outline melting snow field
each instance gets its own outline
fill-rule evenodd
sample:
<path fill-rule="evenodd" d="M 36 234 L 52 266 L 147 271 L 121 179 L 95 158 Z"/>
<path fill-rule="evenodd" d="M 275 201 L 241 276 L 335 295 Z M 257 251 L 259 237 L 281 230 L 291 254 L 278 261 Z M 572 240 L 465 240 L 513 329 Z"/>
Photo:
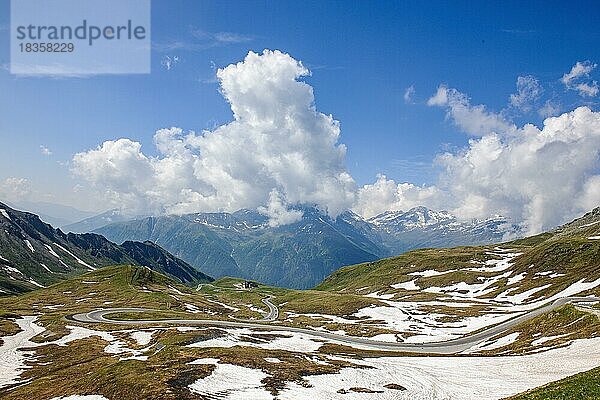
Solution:
<path fill-rule="evenodd" d="M 38 345 L 29 340 L 46 329 L 35 324 L 36 317 L 28 316 L 15 321 L 22 331 L 14 335 L 3 337 L 3 343 L 0 347 L 0 388 L 11 384 L 16 383 L 22 371 L 27 368 L 25 364 L 26 357 L 32 353 L 21 349 Z"/>
<path fill-rule="evenodd" d="M 262 379 L 266 378 L 268 375 L 259 370 L 228 364 L 216 364 L 215 370 L 206 378 L 198 380 L 188 387 L 192 392 L 212 398 L 227 399 L 250 399 L 257 400 L 274 398 L 266 390 L 261 383 Z"/>
<path fill-rule="evenodd" d="M 359 360 L 330 357 L 330 359 L 342 359 L 364 368 L 344 367 L 339 373 L 310 376 L 306 377 L 307 386 L 289 382 L 276 398 L 281 399 L 417 399 L 438 400 L 499 399 L 596 367 L 600 359 L 600 338 L 575 340 L 568 346 L 540 353 L 523 356 L 479 357 L 387 357 Z M 0 387 L 16 383 L 22 371 L 26 368 L 25 361 L 32 356 L 35 349 L 23 350 L 52 344 L 64 346 L 73 341 L 92 336 L 97 336 L 109 342 L 105 349 L 106 353 L 119 355 L 128 353 L 133 355 L 120 360 L 132 358 L 149 349 L 137 350 L 127 349 L 123 342 L 115 338 L 116 332 L 105 332 L 70 326 L 68 335 L 53 342 L 41 344 L 31 342 L 32 337 L 45 330 L 35 323 L 36 317 L 22 317 L 16 321 L 22 331 L 14 335 L 4 337 L 0 352 Z M 264 387 L 262 381 L 269 376 L 264 371 L 222 363 L 217 358 L 193 360 L 193 364 L 210 364 L 216 367 L 208 377 L 196 381 L 189 387 L 192 392 L 220 399 L 275 399 Z M 269 349 L 278 349 L 307 352 L 316 351 L 321 344 L 301 334 L 282 332 L 255 332 L 249 329 L 230 330 L 224 337 L 195 343 L 192 347 L 228 347 L 241 344 Z M 127 334 L 139 344 L 148 344 L 154 331 L 117 331 Z M 242 337 L 250 334 L 257 338 L 262 334 L 278 334 L 286 336 L 260 343 L 243 342 Z M 98 395 L 60 397 L 54 400 L 107 400 Z M 494 347 L 514 341 L 517 334 L 512 334 L 482 346 Z M 377 393 L 354 393 L 350 388 L 367 388 Z M 281 363 L 279 358 L 264 358 L 271 363 Z M 390 384 L 403 386 L 406 390 L 394 389 Z M 539 338 L 540 343 L 554 338 Z"/>
<path fill-rule="evenodd" d="M 339 373 L 309 376 L 305 378 L 310 385 L 303 386 L 289 382 L 277 399 L 324 399 L 346 399 L 465 400 L 477 399 L 482 400 L 501 399 L 570 375 L 596 367 L 600 358 L 600 338 L 574 341 L 570 346 L 528 356 L 482 357 L 387 357 L 362 360 L 345 359 L 352 363 L 371 368 L 342 368 Z M 194 382 L 190 387 L 191 391 L 222 399 L 275 399 L 262 386 L 260 381 L 267 376 L 263 371 L 219 363 L 214 359 L 200 359 L 193 363 L 208 363 L 216 365 L 215 371 L 208 377 Z M 378 393 L 358 393 L 349 391 L 350 388 L 366 388 Z M 402 385 L 404 391 L 384 387 L 390 384 Z M 340 394 L 339 390 L 346 390 L 347 394 Z"/>
<path fill-rule="evenodd" d="M 205 348 L 218 347 L 222 347 L 226 348 L 241 345 L 266 349 L 277 349 L 291 351 L 313 352 L 317 351 L 326 340 L 325 339 L 317 341 L 313 337 L 301 333 L 280 331 L 262 331 L 258 332 L 248 328 L 241 328 L 237 329 L 228 329 L 226 336 L 201 341 L 188 345 L 188 347 L 200 347 Z M 259 343 L 247 341 L 243 341 L 242 337 L 252 335 L 254 339 L 258 339 Z M 267 338 L 273 335 L 279 336 L 274 339 L 261 341 L 260 338 L 266 335 Z"/>
<path fill-rule="evenodd" d="M 509 345 L 515 342 L 520 334 L 519 332 L 515 332 L 497 339 L 493 340 L 489 340 L 474 346 L 466 351 L 465 353 L 472 353 L 481 351 L 492 350 L 504 347 Z"/>
<path fill-rule="evenodd" d="M 551 283 L 541 284 L 523 292 L 517 284 L 527 277 L 527 272 L 515 273 L 512 269 L 512 260 L 521 254 L 513 250 L 497 248 L 488 255 L 500 257 L 485 261 L 471 261 L 476 267 L 464 268 L 464 271 L 490 273 L 495 274 L 480 277 L 476 283 L 459 282 L 445 286 L 432 286 L 420 289 L 417 278 L 391 285 L 391 288 L 409 291 L 422 291 L 438 295 L 438 301 L 411 302 L 407 301 L 390 301 L 397 294 L 373 292 L 365 296 L 379 299 L 386 306 L 371 306 L 359 310 L 353 316 L 360 319 L 355 320 L 326 316 L 327 319 L 344 324 L 362 324 L 366 322 L 376 322 L 370 325 L 410 334 L 404 341 L 409 342 L 429 342 L 453 339 L 485 327 L 502 322 L 560 298 L 572 296 L 599 286 L 600 279 L 588 282 L 583 279 L 573 283 L 558 293 L 548 297 L 540 297 L 540 293 L 552 287 Z M 480 315 L 458 318 L 454 315 L 447 315 L 430 311 L 437 306 L 467 308 L 476 303 L 487 308 Z M 419 277 L 428 277 L 440 275 L 458 270 L 440 271 L 430 269 L 424 271 L 412 272 L 407 275 Z M 507 281 L 508 288 L 494 298 L 484 297 L 498 289 L 503 280 Z M 372 338 L 383 341 L 397 341 L 400 335 L 384 334 Z M 564 275 L 550 270 L 534 274 L 551 278 Z"/>
<path fill-rule="evenodd" d="M 149 357 L 141 355 L 149 350 L 152 346 L 141 349 L 132 349 L 127 347 L 125 343 L 114 336 L 112 332 L 97 331 L 77 326 L 67 326 L 70 332 L 62 338 L 51 342 L 41 343 L 30 342 L 32 338 L 46 329 L 34 323 L 38 317 L 26 316 L 15 321 L 22 331 L 14 335 L 2 337 L 3 342 L 0 348 L 0 388 L 16 383 L 24 369 L 29 368 L 24 364 L 28 357 L 34 353 L 36 347 L 51 345 L 65 346 L 74 341 L 95 336 L 110 343 L 104 348 L 105 353 L 120 356 L 120 360 L 134 359 L 144 361 Z M 154 331 L 119 331 L 128 333 L 140 345 L 148 344 Z"/>

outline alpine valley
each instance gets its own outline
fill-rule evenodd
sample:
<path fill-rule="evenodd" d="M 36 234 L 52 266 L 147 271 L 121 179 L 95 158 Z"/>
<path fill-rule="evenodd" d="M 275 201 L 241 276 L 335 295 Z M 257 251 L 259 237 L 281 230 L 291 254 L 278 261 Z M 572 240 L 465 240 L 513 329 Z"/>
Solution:
<path fill-rule="evenodd" d="M 310 290 L 294 290 L 228 276 L 215 281 L 151 242 L 126 242 L 119 246 L 97 234 L 67 234 L 41 222 L 37 216 L 1 205 L 0 396 L 4 399 L 134 400 L 141 399 L 402 399 L 596 399 L 600 394 L 598 386 L 600 343 L 600 208 L 552 231 L 535 236 L 492 244 L 414 250 L 392 257 L 375 260 L 377 252 L 392 251 L 381 244 L 414 229 L 481 232 L 492 235 L 502 222 L 498 220 L 461 225 L 446 214 L 420 209 L 395 215 L 388 213 L 366 222 L 347 212 L 333 221 L 308 208 L 302 220 L 288 227 L 268 228 L 260 214 L 244 211 L 232 214 L 198 214 L 176 217 L 145 218 L 124 224 L 148 229 L 144 234 L 164 239 L 177 223 L 187 225 L 185 230 L 171 232 L 173 236 L 195 233 L 188 245 L 217 242 L 204 250 L 220 249 L 205 259 L 237 251 L 248 244 L 229 245 L 240 237 L 268 248 L 264 263 L 286 253 L 273 252 L 269 246 L 283 241 L 309 252 L 309 241 L 322 237 L 318 244 L 330 250 L 337 239 L 351 255 L 327 250 L 336 263 L 367 256 L 368 261 L 339 268 Z"/>
<path fill-rule="evenodd" d="M 268 218 L 256 211 L 242 210 L 232 213 L 202 213 L 140 218 L 93 227 L 89 222 L 96 221 L 100 225 L 105 221 L 104 215 L 66 227 L 76 232 L 90 229 L 116 243 L 127 241 L 152 241 L 198 269 L 216 278 L 231 276 L 257 280 L 272 285 L 301 289 L 312 287 L 341 266 L 365 262 L 403 253 L 416 248 L 490 244 L 520 236 L 520 228 L 501 216 L 484 220 L 461 221 L 448 212 L 431 210 L 424 207 L 417 207 L 405 212 L 398 211 L 386 212 L 369 219 L 364 219 L 349 210 L 332 219 L 314 207 L 297 207 L 304 215 L 298 222 L 272 228 L 268 223 Z"/>

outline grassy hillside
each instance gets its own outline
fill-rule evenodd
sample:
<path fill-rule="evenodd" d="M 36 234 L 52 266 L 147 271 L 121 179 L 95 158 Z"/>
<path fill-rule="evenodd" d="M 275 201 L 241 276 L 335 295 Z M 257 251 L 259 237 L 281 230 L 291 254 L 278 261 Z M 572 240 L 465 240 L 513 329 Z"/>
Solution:
<path fill-rule="evenodd" d="M 600 399 L 600 367 L 581 373 L 546 385 L 519 395 L 511 397 L 507 400 L 592 400 Z"/>
<path fill-rule="evenodd" d="M 511 296 L 539 288 L 534 294 L 539 297 L 547 297 L 560 292 L 576 282 L 583 280 L 587 282 L 600 278 L 600 240 L 596 239 L 600 233 L 600 208 L 572 222 L 551 232 L 499 245 L 442 249 L 423 249 L 409 252 L 399 256 L 341 268 L 333 273 L 314 289 L 350 293 L 371 293 L 392 294 L 410 296 L 416 299 L 427 299 L 428 288 L 442 288 L 463 283 L 470 285 L 498 276 L 488 292 L 477 297 L 492 299 L 509 288 Z M 516 255 L 510 259 L 512 273 L 502 276 L 484 267 L 503 257 L 509 252 Z M 421 290 L 415 291 L 392 287 L 412 281 Z"/>

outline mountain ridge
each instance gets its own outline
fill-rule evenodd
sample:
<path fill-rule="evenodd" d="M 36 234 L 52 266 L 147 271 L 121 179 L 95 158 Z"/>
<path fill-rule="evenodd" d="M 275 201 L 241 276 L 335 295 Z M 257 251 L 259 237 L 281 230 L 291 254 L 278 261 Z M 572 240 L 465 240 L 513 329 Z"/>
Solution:
<path fill-rule="evenodd" d="M 145 243 L 129 243 L 125 246 L 118 245 L 97 234 L 91 233 L 80 234 L 66 233 L 43 222 L 37 215 L 13 209 L 0 202 L 0 294 L 18 293 L 46 286 L 86 271 L 93 270 L 109 265 L 122 264 L 143 265 L 167 274 L 185 283 L 203 282 L 213 280 L 183 261 L 176 258 L 155 244 Z"/>
<path fill-rule="evenodd" d="M 293 208 L 303 212 L 303 217 L 294 223 L 276 227 L 269 226 L 267 217 L 256 211 L 244 209 L 231 213 L 224 212 L 158 216 L 113 223 L 94 230 L 119 244 L 127 240 L 150 241 L 157 243 L 185 261 L 217 278 L 224 276 L 237 276 L 261 281 L 272 285 L 303 289 L 313 286 L 339 267 L 373 260 L 421 247 L 440 247 L 461 244 L 484 244 L 500 241 L 507 233 L 498 227 L 509 224 L 507 219 L 499 218 L 481 221 L 462 222 L 449 213 L 430 210 L 424 207 L 416 207 L 406 212 L 388 212 L 388 216 L 377 216 L 369 220 L 347 210 L 333 219 L 313 206 L 297 206 Z"/>

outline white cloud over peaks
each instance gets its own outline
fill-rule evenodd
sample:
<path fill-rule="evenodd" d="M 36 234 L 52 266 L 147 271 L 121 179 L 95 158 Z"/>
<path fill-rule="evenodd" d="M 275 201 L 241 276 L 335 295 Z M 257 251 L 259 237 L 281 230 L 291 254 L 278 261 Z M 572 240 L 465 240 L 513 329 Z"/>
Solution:
<path fill-rule="evenodd" d="M 537 79 L 530 75 L 525 76 L 518 76 L 516 85 L 518 93 L 510 95 L 510 104 L 514 107 L 524 112 L 528 112 L 531 110 L 533 103 L 537 101 L 544 90 Z"/>
<path fill-rule="evenodd" d="M 513 132 L 517 129 L 513 124 L 508 122 L 498 114 L 488 111 L 484 105 L 480 105 L 472 106 L 468 97 L 464 94 L 453 88 L 449 88 L 445 85 L 440 85 L 435 94 L 426 102 L 430 106 L 437 106 L 446 108 L 447 112 L 446 116 L 465 132 L 475 136 L 482 136 L 493 132 L 500 133 L 508 133 Z"/>
<path fill-rule="evenodd" d="M 498 214 L 506 216 L 524 224 L 529 233 L 536 233 L 563 223 L 592 208 L 600 205 L 600 112 L 595 112 L 584 106 L 556 117 L 546 119 L 541 129 L 529 124 L 519 129 L 500 115 L 489 111 L 482 105 L 472 106 L 467 96 L 442 84 L 428 102 L 429 106 L 439 106 L 447 108 L 447 117 L 464 132 L 481 137 L 471 139 L 464 149 L 439 155 L 435 161 L 442 169 L 435 186 L 419 187 L 408 184 L 398 184 L 380 176 L 375 184 L 364 186 L 359 192 L 357 210 L 369 215 L 387 209 L 405 209 L 420 203 L 429 206 L 439 204 L 464 219 L 483 218 Z M 521 99 L 534 99 L 536 91 L 529 78 L 517 83 L 520 93 L 514 98 L 517 105 Z M 550 103 L 547 113 L 559 111 Z M 576 70 L 572 75 L 576 78 L 583 73 Z"/>
<path fill-rule="evenodd" d="M 590 74 L 598 65 L 589 61 L 585 61 L 583 62 L 577 62 L 568 73 L 565 73 L 561 79 L 561 82 L 569 89 L 578 91 L 579 95 L 583 97 L 595 97 L 600 91 L 597 81 L 589 81 Z"/>
<path fill-rule="evenodd" d="M 95 149 L 76 154 L 73 159 L 73 172 L 99 189 L 111 204 L 133 213 L 182 213 L 204 211 L 233 211 L 243 208 L 257 209 L 269 217 L 272 227 L 297 221 L 303 214 L 293 206 L 297 204 L 314 204 L 333 216 L 351 207 L 366 218 L 388 210 L 405 210 L 418 205 L 451 211 L 463 218 L 483 218 L 500 214 L 524 223 L 531 234 L 565 222 L 600 204 L 600 113 L 584 107 L 545 120 L 542 129 L 528 124 L 521 128 L 482 105 L 471 105 L 469 97 L 442 84 L 427 104 L 444 108 L 448 119 L 463 131 L 474 136 L 463 149 L 439 155 L 435 160 L 441 171 L 434 186 L 420 186 L 395 181 L 380 174 L 374 183 L 358 188 L 345 166 L 346 146 L 339 144 L 340 126 L 335 119 L 316 110 L 312 87 L 300 80 L 310 72 L 299 62 L 283 52 L 266 50 L 261 54 L 250 52 L 243 61 L 216 71 L 222 93 L 231 106 L 234 120 L 213 130 L 198 134 L 173 127 L 156 131 L 154 138 L 157 156 L 145 155 L 140 143 L 124 138 L 105 142 Z M 525 76 L 517 86 L 515 105 L 537 97 L 535 85 Z M 571 85 L 583 73 L 576 69 L 567 80 Z M 550 102 L 547 113 L 559 112 Z"/>
<path fill-rule="evenodd" d="M 269 195 L 267 206 L 261 206 L 257 209 L 260 213 L 269 217 L 269 225 L 273 227 L 290 224 L 300 220 L 303 216 L 303 212 L 299 210 L 293 210 L 289 209 L 283 196 L 274 188 Z"/>
<path fill-rule="evenodd" d="M 273 224 L 299 217 L 297 212 L 288 210 L 290 204 L 313 203 L 334 216 L 354 203 L 355 184 L 345 167 L 345 146 L 338 143 L 340 132 L 339 124 L 332 116 L 319 113 L 315 107 L 312 87 L 298 79 L 310 73 L 304 66 L 287 54 L 277 51 L 266 50 L 261 54 L 250 52 L 243 61 L 218 70 L 217 74 L 223 95 L 230 104 L 234 115 L 233 121 L 212 131 L 206 131 L 199 135 L 177 128 L 163 129 L 156 132 L 154 139 L 159 155 L 155 157 L 148 157 L 141 151 L 141 144 L 127 139 L 107 141 L 96 149 L 76 154 L 73 160 L 73 172 L 105 191 L 106 198 L 116 205 L 135 211 L 181 213 L 201 211 L 235 210 L 263 206 L 262 210 L 273 219 Z"/>
<path fill-rule="evenodd" d="M 434 186 L 422 187 L 417 186 L 410 183 L 396 183 L 393 179 L 388 179 L 385 175 L 379 174 L 375 183 L 365 185 L 358 190 L 357 201 L 353 209 L 362 216 L 368 218 L 379 214 L 386 211 L 392 211 L 407 210 L 413 207 L 420 206 L 425 206 L 434 209 L 443 209 L 447 208 L 447 199 L 444 193 Z"/>
<path fill-rule="evenodd" d="M 600 204 L 600 179 L 598 175 L 600 142 L 600 114 L 585 107 L 581 107 L 557 117 L 546 119 L 541 130 L 532 125 L 526 125 L 514 135 L 489 134 L 469 142 L 469 146 L 461 152 L 455 154 L 447 153 L 438 157 L 438 162 L 444 169 L 438 185 L 452 196 L 453 211 L 464 218 L 481 218 L 495 214 L 501 214 L 525 223 L 529 233 L 536 233 L 560 224 Z"/>

